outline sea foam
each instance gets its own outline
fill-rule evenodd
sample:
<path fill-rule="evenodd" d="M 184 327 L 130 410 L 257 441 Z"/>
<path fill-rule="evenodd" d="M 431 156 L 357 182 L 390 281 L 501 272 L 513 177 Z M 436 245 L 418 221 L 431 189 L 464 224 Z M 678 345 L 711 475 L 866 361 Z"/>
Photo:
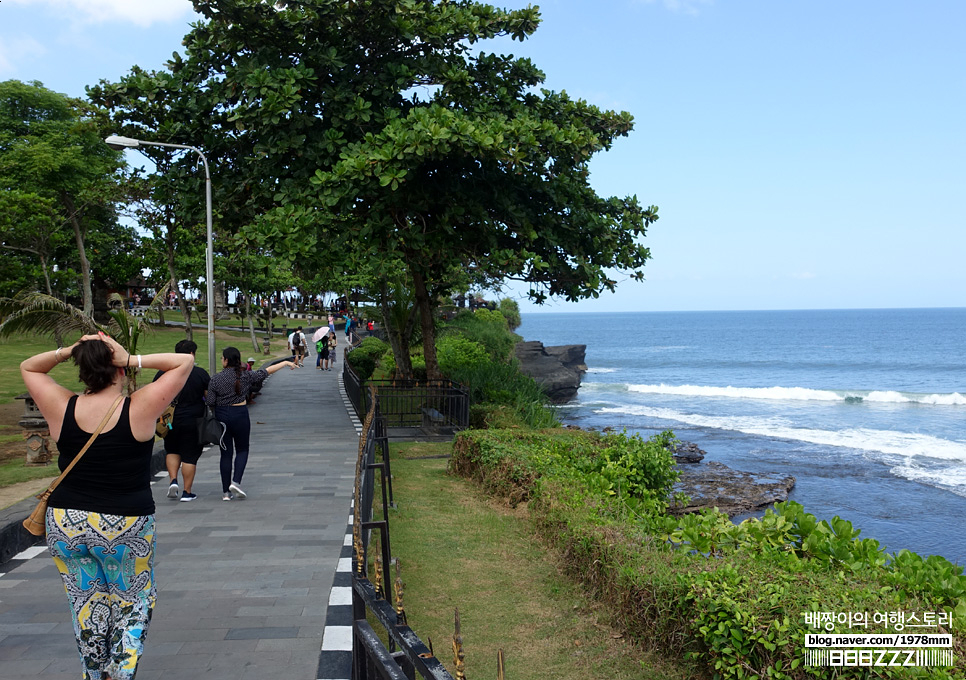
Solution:
<path fill-rule="evenodd" d="M 928 394 L 906 393 L 894 391 L 826 390 L 798 387 L 750 387 L 649 384 L 631 384 L 626 386 L 629 392 L 701 397 L 717 397 L 721 398 L 796 401 L 814 401 L 860 403 L 864 401 L 882 403 L 910 403 L 943 406 L 966 406 L 966 397 L 959 393 L 945 394 Z"/>
<path fill-rule="evenodd" d="M 595 413 L 643 416 L 675 421 L 694 426 L 742 432 L 747 434 L 791 440 L 829 446 L 850 448 L 872 453 L 890 454 L 908 458 L 919 456 L 933 459 L 966 462 L 966 442 L 954 441 L 917 433 L 867 428 L 842 429 L 838 431 L 796 427 L 790 425 L 786 419 L 778 417 L 734 416 L 710 416 L 679 412 L 672 409 L 641 406 L 619 406 L 596 409 Z"/>

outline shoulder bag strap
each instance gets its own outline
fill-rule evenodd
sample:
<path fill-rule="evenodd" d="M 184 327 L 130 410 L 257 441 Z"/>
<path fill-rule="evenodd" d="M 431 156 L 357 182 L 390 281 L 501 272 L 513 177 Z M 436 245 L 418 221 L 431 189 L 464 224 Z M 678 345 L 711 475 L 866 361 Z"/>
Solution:
<path fill-rule="evenodd" d="M 68 466 L 49 486 L 45 492 L 37 498 L 44 498 L 48 497 L 52 492 L 61 482 L 66 475 L 71 471 L 101 432 L 120 402 L 125 398 L 122 392 L 117 398 L 85 445 L 73 459 Z"/>

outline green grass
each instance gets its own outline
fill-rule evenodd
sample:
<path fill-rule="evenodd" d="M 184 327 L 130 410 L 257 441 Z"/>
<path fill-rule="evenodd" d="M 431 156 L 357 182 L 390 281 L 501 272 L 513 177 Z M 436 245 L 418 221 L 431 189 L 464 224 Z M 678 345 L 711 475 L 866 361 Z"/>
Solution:
<path fill-rule="evenodd" d="M 30 481 L 36 479 L 47 478 L 56 476 L 60 473 L 55 463 L 41 467 L 26 467 L 22 459 L 0 463 L 0 487 L 3 487 L 22 482 Z"/>
<path fill-rule="evenodd" d="M 395 498 L 398 508 L 390 511 L 391 548 L 400 563 L 405 589 L 404 601 L 409 623 L 423 641 L 432 640 L 437 657 L 453 672 L 451 644 L 455 608 L 460 611 L 468 677 L 495 677 L 497 650 L 504 649 L 507 676 L 519 680 L 553 677 L 557 680 L 583 680 L 590 677 L 629 678 L 653 680 L 691 677 L 674 663 L 645 654 L 610 627 L 601 608 L 565 575 L 558 558 L 535 537 L 522 506 L 513 511 L 489 499 L 473 483 L 448 475 L 446 458 L 451 444 L 394 444 L 392 467 Z"/>

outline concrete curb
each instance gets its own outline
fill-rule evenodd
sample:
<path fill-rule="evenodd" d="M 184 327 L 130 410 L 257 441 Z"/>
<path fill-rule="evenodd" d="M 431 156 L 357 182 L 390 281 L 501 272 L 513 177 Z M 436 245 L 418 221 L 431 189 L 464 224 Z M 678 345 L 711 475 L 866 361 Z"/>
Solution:
<path fill-rule="evenodd" d="M 27 518 L 36 506 L 36 499 L 32 497 L 0 510 L 0 566 L 27 548 L 44 543 L 43 538 L 34 536 L 26 531 L 22 525 L 23 520 Z M 163 441 L 157 441 L 151 460 L 151 474 L 152 478 L 159 472 L 165 469 L 165 456 Z"/>

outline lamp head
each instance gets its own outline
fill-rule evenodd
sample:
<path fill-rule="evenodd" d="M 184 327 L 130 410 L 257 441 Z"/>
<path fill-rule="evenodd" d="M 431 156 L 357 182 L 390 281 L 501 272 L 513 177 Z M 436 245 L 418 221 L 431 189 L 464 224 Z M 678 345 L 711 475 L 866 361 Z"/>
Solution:
<path fill-rule="evenodd" d="M 135 148 L 140 145 L 140 141 L 136 139 L 132 138 L 114 135 L 106 137 L 105 141 L 107 145 L 116 150 L 122 150 L 126 148 Z"/>

